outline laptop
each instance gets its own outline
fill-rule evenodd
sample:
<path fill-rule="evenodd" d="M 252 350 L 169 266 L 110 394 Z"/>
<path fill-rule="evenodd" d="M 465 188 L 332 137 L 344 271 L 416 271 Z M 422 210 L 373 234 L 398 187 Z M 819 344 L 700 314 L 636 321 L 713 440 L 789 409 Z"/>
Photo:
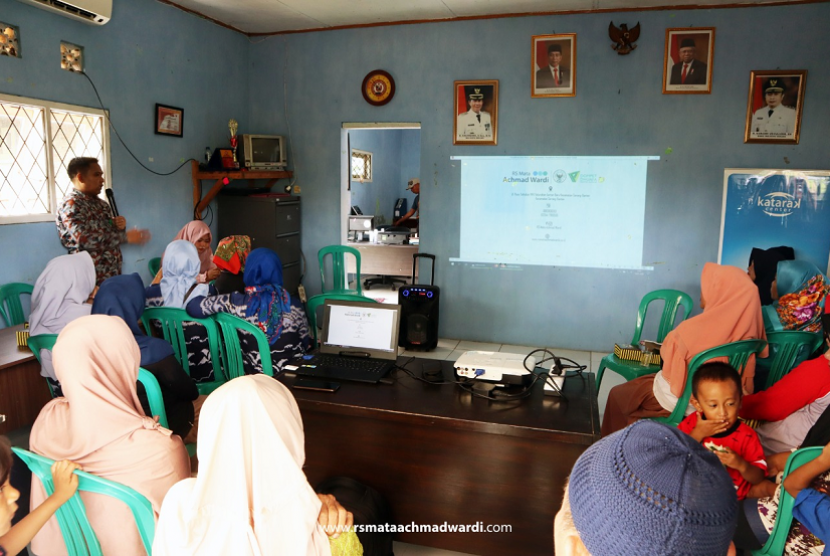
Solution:
<path fill-rule="evenodd" d="M 319 350 L 292 360 L 292 365 L 298 367 L 293 371 L 302 376 L 376 383 L 386 375 L 396 363 L 397 358 L 399 323 L 401 307 L 397 305 L 345 300 L 325 300 L 323 308 L 322 331 Z"/>

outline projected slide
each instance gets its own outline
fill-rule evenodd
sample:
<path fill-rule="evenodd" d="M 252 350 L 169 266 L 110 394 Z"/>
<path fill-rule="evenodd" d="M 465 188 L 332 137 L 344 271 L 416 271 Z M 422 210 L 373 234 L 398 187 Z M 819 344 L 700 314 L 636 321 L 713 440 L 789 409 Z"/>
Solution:
<path fill-rule="evenodd" d="M 461 201 L 459 258 L 452 258 L 451 262 L 563 266 L 645 270 L 642 259 L 647 167 L 647 160 L 658 160 L 660 157 L 468 157 L 452 157 L 461 164 Z"/>

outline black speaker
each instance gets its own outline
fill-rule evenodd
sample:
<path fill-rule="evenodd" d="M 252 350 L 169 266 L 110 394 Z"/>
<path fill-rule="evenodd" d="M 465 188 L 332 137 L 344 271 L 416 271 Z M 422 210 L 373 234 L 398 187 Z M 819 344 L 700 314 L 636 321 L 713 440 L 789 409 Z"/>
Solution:
<path fill-rule="evenodd" d="M 434 286 L 434 255 L 424 254 L 414 254 L 413 259 L 413 285 L 401 287 L 398 294 L 398 303 L 401 307 L 401 313 L 399 335 L 399 346 L 409 349 L 424 350 L 431 350 L 437 348 L 438 338 L 440 287 Z M 416 261 L 420 256 L 432 259 L 432 279 L 430 285 L 414 284 Z"/>

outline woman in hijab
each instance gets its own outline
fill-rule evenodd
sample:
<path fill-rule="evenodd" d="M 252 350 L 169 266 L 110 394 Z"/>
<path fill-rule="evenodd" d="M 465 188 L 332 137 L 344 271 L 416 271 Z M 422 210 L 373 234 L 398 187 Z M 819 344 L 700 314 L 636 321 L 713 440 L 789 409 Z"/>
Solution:
<path fill-rule="evenodd" d="M 220 312 L 227 312 L 247 320 L 261 329 L 265 334 L 271 347 L 271 355 L 274 372 L 280 371 L 285 363 L 296 355 L 304 353 L 309 345 L 309 328 L 305 314 L 299 301 L 292 298 L 283 287 L 282 264 L 277 254 L 268 248 L 259 248 L 252 251 L 247 258 L 244 273 L 245 293 L 236 292 L 194 299 L 188 303 L 186 309 L 191 316 L 201 318 Z M 244 363 L 246 374 L 261 372 L 261 364 L 255 341 L 251 335 L 241 332 L 240 337 L 244 353 Z"/>
<path fill-rule="evenodd" d="M 705 263 L 701 278 L 701 306 L 703 313 L 681 323 L 667 335 L 661 349 L 663 369 L 654 375 L 648 375 L 611 388 L 602 425 L 602 435 L 606 436 L 642 418 L 670 415 L 685 387 L 689 362 L 698 353 L 720 345 L 747 339 L 765 339 L 761 306 L 755 285 L 744 271 L 735 267 Z M 744 394 L 752 393 L 755 364 L 752 356 L 742 374 Z M 766 347 L 761 355 L 768 353 Z"/>
<path fill-rule="evenodd" d="M 82 251 L 74 254 L 56 257 L 49 262 L 35 283 L 32 295 L 30 322 L 30 335 L 49 334 L 59 334 L 68 323 L 80 317 L 89 315 L 91 311 L 91 301 L 96 289 L 95 283 L 96 277 L 94 263 L 88 252 Z M 54 388 L 59 386 L 52 365 L 52 353 L 48 350 L 41 350 L 41 374 L 48 379 Z"/>
<path fill-rule="evenodd" d="M 199 256 L 200 266 L 197 278 L 197 283 L 204 284 L 213 281 L 219 276 L 220 272 L 213 260 L 211 248 L 212 235 L 208 226 L 202 220 L 193 220 L 182 228 L 175 237 L 173 241 L 179 240 L 183 240 L 193 244 L 196 248 Z M 153 281 L 154 284 L 158 282 L 164 274 L 164 265 Z M 166 253 L 162 257 L 162 263 Z"/>
<path fill-rule="evenodd" d="M 145 415 L 137 396 L 136 385 L 140 360 L 140 350 L 130 329 L 121 318 L 94 314 L 74 320 L 61 333 L 52 352 L 55 372 L 62 385 L 65 397 L 56 398 L 44 406 L 34 424 L 30 436 L 31 451 L 56 460 L 75 461 L 83 470 L 130 487 L 147 497 L 157 515 L 166 492 L 177 482 L 191 475 L 188 454 L 180 437 L 159 426 L 154 419 Z M 123 503 L 105 496 L 82 493 L 88 516 L 100 542 L 104 554 L 118 554 L 122 556 L 143 556 L 145 552 L 131 513 Z M 37 554 L 59 556 L 67 553 L 57 521 L 53 517 L 32 541 L 32 551 Z M 33 478 L 31 507 L 36 507 L 46 498 L 39 480 Z"/>
<path fill-rule="evenodd" d="M 362 554 L 362 547 L 353 531 L 329 538 L 320 523 L 321 499 L 310 486 L 302 469 L 305 460 L 303 426 L 296 401 L 284 385 L 263 374 L 234 379 L 214 391 L 204 405 L 197 443 L 198 457 L 202 464 L 197 478 L 185 479 L 172 487 L 164 500 L 153 544 L 153 556 L 180 556 L 207 554 L 232 554 L 236 556 L 272 555 L 311 556 L 315 555 L 354 556 Z M 342 524 L 352 525 L 348 517 Z"/>
<path fill-rule="evenodd" d="M 188 301 L 214 293 L 211 286 L 197 283 L 197 277 L 199 270 L 199 256 L 195 246 L 184 240 L 175 240 L 169 244 L 165 250 L 162 269 L 164 275 L 160 283 L 149 286 L 146 290 L 146 307 L 170 307 L 183 309 Z M 206 332 L 202 326 L 196 323 L 184 322 L 183 327 L 188 355 L 188 362 L 191 378 L 197 382 L 212 382 L 214 378 L 214 371 Z"/>
<path fill-rule="evenodd" d="M 771 286 L 772 304 L 763 307 L 764 324 L 767 332 L 787 330 L 818 332 L 822 330 L 821 317 L 824 311 L 825 300 L 830 289 L 826 276 L 813 264 L 803 260 L 786 260 L 778 263 L 776 274 Z"/>
<path fill-rule="evenodd" d="M 138 322 L 145 306 L 145 290 L 138 273 L 111 277 L 102 283 L 92 306 L 92 314 L 100 314 L 120 317 L 130 329 L 140 349 L 140 366 L 148 370 L 155 376 L 159 383 L 170 428 L 188 443 L 195 441 L 195 433 L 188 438 L 195 421 L 194 401 L 200 397 L 195 383 L 187 374 L 175 358 L 172 346 L 164 340 L 145 335 L 138 327 Z M 139 398 L 147 415 L 151 415 L 147 398 L 143 385 L 138 384 Z M 197 405 L 201 406 L 202 399 Z"/>
<path fill-rule="evenodd" d="M 249 236 L 241 235 L 227 236 L 219 242 L 213 260 L 214 264 L 221 269 L 221 273 L 214 283 L 215 288 L 219 294 L 244 291 L 245 287 L 243 276 L 246 260 L 251 250 L 251 241 Z"/>
<path fill-rule="evenodd" d="M 770 292 L 770 287 L 775 277 L 777 265 L 780 261 L 794 259 L 794 251 L 792 247 L 782 246 L 767 249 L 753 248 L 750 255 L 748 273 L 753 282 L 757 285 L 762 306 L 772 304 L 772 300 Z"/>

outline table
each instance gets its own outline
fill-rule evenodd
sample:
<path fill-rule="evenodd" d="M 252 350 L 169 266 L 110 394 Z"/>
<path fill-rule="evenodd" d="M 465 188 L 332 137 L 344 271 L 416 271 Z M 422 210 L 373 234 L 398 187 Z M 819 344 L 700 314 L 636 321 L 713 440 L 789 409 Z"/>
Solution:
<path fill-rule="evenodd" d="M 361 275 L 404 276 L 412 276 L 413 255 L 418 253 L 419 245 L 389 245 L 354 242 L 350 242 L 346 245 L 357 249 L 361 255 Z M 352 257 L 346 257 L 348 273 L 354 273 L 355 269 Z"/>
<path fill-rule="evenodd" d="M 278 179 L 290 179 L 294 175 L 290 171 L 236 170 L 200 171 L 198 161 L 191 160 L 191 170 L 193 189 L 193 197 L 194 215 L 200 219 L 208 204 L 213 200 L 223 187 L 235 179 L 245 179 L 249 180 L 262 179 L 268 179 L 266 187 L 270 189 Z M 214 184 L 206 195 L 202 198 L 201 180 L 215 180 Z"/>
<path fill-rule="evenodd" d="M 541 380 L 527 401 L 498 402 L 475 398 L 455 386 L 426 384 L 393 370 L 397 383 L 372 385 L 343 382 L 339 391 L 333 394 L 293 389 L 303 417 L 306 440 L 306 463 L 304 469 L 312 485 L 334 475 L 350 476 L 376 488 L 390 500 L 396 524 L 455 524 L 512 525 L 512 533 L 396 532 L 396 539 L 410 543 L 486 556 L 552 554 L 552 521 L 561 504 L 565 482 L 576 459 L 591 444 L 600 438 L 600 429 L 593 373 L 568 378 L 564 389 L 569 401 L 543 395 Z M 447 380 L 453 376 L 452 362 L 402 358 L 398 361 L 420 377 L 422 370 L 440 365 Z M 279 379 L 290 386 L 294 379 L 284 376 Z"/>
<path fill-rule="evenodd" d="M 0 434 L 5 434 L 21 427 L 32 425 L 44 405 L 52 399 L 46 381 L 40 374 L 40 365 L 28 347 L 24 348 L 17 347 L 15 332 L 23 329 L 23 324 L 0 330 L 0 413 L 6 416 L 6 421 L 0 424 Z"/>

